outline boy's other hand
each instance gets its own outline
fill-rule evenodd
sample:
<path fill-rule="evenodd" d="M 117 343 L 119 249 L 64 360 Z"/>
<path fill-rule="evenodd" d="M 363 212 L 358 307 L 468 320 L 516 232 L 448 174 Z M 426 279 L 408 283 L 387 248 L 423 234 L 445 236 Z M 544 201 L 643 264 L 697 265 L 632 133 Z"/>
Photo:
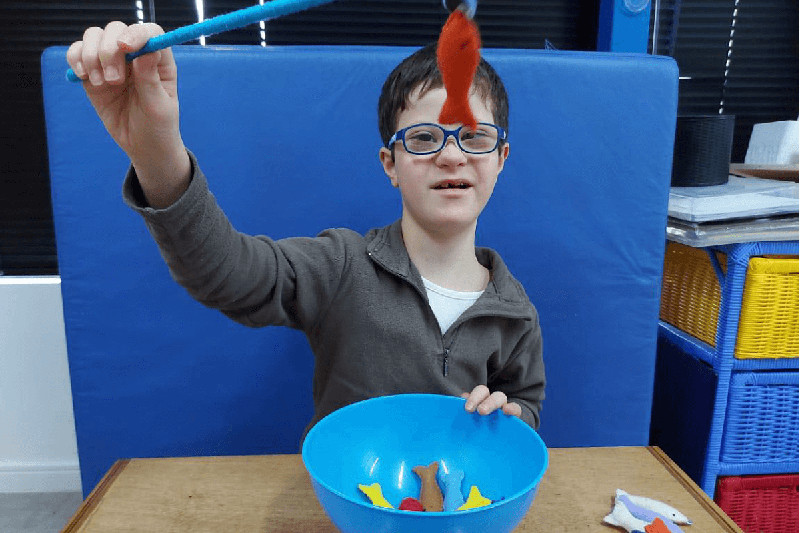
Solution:
<path fill-rule="evenodd" d="M 134 24 L 129 26 L 122 22 L 114 21 L 102 28 L 92 27 L 85 31 L 82 40 L 74 42 L 67 51 L 67 61 L 77 76 L 82 79 L 85 92 L 107 130 L 118 145 L 128 154 L 144 187 L 148 178 L 163 180 L 178 179 L 170 174 L 189 173 L 191 165 L 180 135 L 177 90 L 177 68 L 170 48 L 143 55 L 128 63 L 124 55 L 141 49 L 149 38 L 164 33 L 161 27 L 155 24 Z"/>
<path fill-rule="evenodd" d="M 498 409 L 502 409 L 503 413 L 521 418 L 522 414 L 522 409 L 519 404 L 512 402 L 508 402 L 507 396 L 501 391 L 490 392 L 487 386 L 483 385 L 478 385 L 469 393 L 464 393 L 460 396 L 466 399 L 465 408 L 468 412 L 477 412 L 482 415 L 487 415 Z"/>

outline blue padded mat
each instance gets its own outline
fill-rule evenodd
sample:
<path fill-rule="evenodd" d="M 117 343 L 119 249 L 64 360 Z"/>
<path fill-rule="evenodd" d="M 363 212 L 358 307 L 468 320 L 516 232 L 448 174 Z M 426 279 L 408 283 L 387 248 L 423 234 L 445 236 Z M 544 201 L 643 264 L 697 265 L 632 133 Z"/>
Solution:
<path fill-rule="evenodd" d="M 540 432 L 549 447 L 648 444 L 665 228 L 677 100 L 677 67 L 670 58 L 599 53 L 490 49 L 483 52 L 505 80 L 510 97 L 510 157 L 478 227 L 478 244 L 497 248 L 525 288 L 541 315 L 548 382 Z M 116 459 L 127 457 L 298 452 L 299 438 L 311 415 L 312 355 L 301 333 L 281 328 L 247 329 L 196 303 L 172 280 L 141 220 L 121 203 L 120 186 L 129 162 L 105 131 L 79 86 L 65 81 L 65 47 L 48 48 L 42 60 L 52 194 L 83 491 L 87 494 Z M 218 200 L 239 230 L 273 236 L 314 235 L 328 227 L 346 226 L 362 232 L 400 217 L 400 198 L 383 173 L 378 161 L 377 100 L 385 75 L 413 49 L 392 47 L 180 47 L 174 49 L 179 68 L 182 130 L 186 144 L 197 155 Z"/>

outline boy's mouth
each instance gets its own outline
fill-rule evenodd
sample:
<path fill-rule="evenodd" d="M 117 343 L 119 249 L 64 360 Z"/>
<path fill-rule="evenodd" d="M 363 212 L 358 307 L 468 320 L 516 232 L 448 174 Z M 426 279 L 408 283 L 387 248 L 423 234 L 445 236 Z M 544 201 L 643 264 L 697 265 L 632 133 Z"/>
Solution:
<path fill-rule="evenodd" d="M 463 180 L 444 180 L 433 185 L 433 189 L 437 190 L 450 189 L 466 189 L 472 186 L 469 183 Z"/>

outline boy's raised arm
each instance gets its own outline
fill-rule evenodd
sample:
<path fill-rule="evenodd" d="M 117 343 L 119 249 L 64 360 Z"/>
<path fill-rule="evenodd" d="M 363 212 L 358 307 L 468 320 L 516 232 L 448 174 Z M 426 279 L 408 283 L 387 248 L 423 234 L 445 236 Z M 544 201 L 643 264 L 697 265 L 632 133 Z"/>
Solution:
<path fill-rule="evenodd" d="M 146 199 L 152 207 L 163 208 L 173 204 L 187 189 L 191 176 L 191 163 L 180 135 L 177 88 L 177 69 L 171 50 L 167 49 L 143 55 L 126 64 L 125 54 L 141 49 L 150 37 L 164 33 L 157 24 L 135 24 L 130 26 L 118 21 L 108 23 L 105 28 L 91 27 L 85 31 L 82 40 L 74 42 L 67 51 L 67 60 L 76 75 L 82 79 L 85 92 L 110 135 L 130 158 Z"/>

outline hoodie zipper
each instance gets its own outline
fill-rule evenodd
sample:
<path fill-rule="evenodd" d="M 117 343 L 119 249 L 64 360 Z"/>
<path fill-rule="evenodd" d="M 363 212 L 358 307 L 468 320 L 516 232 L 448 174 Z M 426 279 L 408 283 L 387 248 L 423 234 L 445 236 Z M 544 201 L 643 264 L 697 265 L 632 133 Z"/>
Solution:
<path fill-rule="evenodd" d="M 422 288 L 413 283 L 407 276 L 401 274 L 395 269 L 390 267 L 383 261 L 374 255 L 372 251 L 368 251 L 367 255 L 384 269 L 396 276 L 402 279 L 414 288 L 421 297 L 427 302 L 427 296 Z M 516 312 L 508 311 L 499 313 L 496 311 L 493 313 L 484 311 L 473 314 L 469 314 L 465 317 L 459 317 L 453 325 L 458 329 L 462 323 L 475 317 L 484 316 L 516 318 L 525 318 L 524 314 Z M 450 349 L 455 341 L 456 333 L 454 329 L 451 341 L 447 347 L 444 347 L 444 334 L 441 338 L 443 348 L 442 357 L 442 372 L 444 377 L 447 377 L 449 373 L 449 367 Z M 432 317 L 435 325 L 438 329 L 438 322 L 429 305 L 428 310 Z"/>
<path fill-rule="evenodd" d="M 400 274 L 394 269 L 390 267 L 376 257 L 372 252 L 368 252 L 368 256 L 374 261 L 391 273 L 401 278 L 412 287 L 419 294 L 423 301 L 427 302 L 427 295 L 424 291 L 424 288 L 420 288 L 407 277 Z M 443 349 L 442 356 L 442 372 L 444 377 L 447 377 L 449 373 L 449 360 L 450 349 L 455 339 L 455 335 L 453 335 L 453 339 L 447 347 L 444 347 L 444 335 L 441 335 L 441 340 Z M 430 314 L 437 329 L 438 329 L 438 322 L 436 317 L 429 305 L 427 305 L 429 314 Z"/>
<path fill-rule="evenodd" d="M 450 341 L 448 345 L 444 348 L 444 336 L 442 336 L 442 343 L 443 347 L 442 358 L 442 372 L 444 377 L 447 377 L 449 373 L 449 360 L 452 346 L 455 342 L 456 338 L 458 334 L 458 328 L 460 328 L 460 323 L 452 333 Z"/>

